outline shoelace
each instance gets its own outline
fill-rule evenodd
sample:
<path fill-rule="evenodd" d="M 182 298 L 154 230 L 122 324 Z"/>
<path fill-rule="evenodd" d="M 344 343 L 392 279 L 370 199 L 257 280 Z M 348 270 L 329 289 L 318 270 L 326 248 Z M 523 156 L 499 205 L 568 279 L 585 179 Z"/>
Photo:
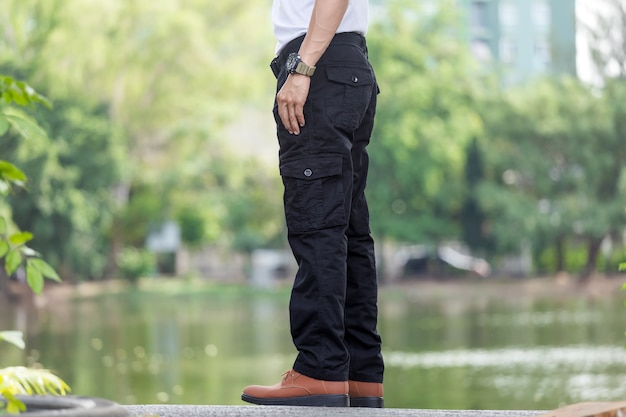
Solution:
<path fill-rule="evenodd" d="M 283 378 L 283 381 L 286 382 L 290 379 L 294 379 L 295 378 L 295 374 L 292 369 L 282 374 Z"/>

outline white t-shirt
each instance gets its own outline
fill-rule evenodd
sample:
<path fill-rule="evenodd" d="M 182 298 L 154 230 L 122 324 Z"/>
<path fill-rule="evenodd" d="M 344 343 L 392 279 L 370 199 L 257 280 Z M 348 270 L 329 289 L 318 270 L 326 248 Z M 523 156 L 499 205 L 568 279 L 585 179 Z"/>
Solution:
<path fill-rule="evenodd" d="M 272 16 L 275 36 L 277 40 L 276 52 L 278 52 L 290 41 L 306 33 L 307 32 L 315 0 L 273 0 Z M 346 13 L 336 33 L 349 32 L 357 32 L 366 35 L 368 24 L 368 0 L 350 0 Z"/>

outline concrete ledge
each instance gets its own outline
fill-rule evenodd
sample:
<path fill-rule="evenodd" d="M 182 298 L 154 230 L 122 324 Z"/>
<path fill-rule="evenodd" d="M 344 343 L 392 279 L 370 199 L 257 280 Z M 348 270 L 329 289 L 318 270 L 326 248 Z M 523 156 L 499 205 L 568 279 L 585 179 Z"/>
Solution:
<path fill-rule="evenodd" d="M 529 417 L 541 415 L 544 411 L 530 410 L 435 410 L 413 409 L 396 409 L 392 408 L 380 409 L 358 408 L 336 408 L 302 407 L 250 406 L 216 406 L 194 405 L 129 405 L 123 407 L 130 413 L 131 417 L 147 417 L 151 416 L 166 417 L 267 417 L 274 416 L 285 417 L 289 416 L 302 417 L 332 417 L 336 416 L 346 417 L 350 416 L 367 417 Z"/>

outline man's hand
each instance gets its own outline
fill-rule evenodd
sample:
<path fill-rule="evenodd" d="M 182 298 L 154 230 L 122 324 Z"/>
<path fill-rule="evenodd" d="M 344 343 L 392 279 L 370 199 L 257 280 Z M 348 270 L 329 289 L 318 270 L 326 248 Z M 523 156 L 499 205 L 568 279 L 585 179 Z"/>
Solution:
<path fill-rule="evenodd" d="M 311 80 L 308 76 L 294 73 L 289 75 L 286 81 L 278 93 L 276 99 L 277 99 L 278 113 L 283 124 L 289 133 L 297 135 L 300 133 L 300 128 L 305 125 L 304 112 L 304 105 L 308 96 Z"/>
<path fill-rule="evenodd" d="M 304 62 L 314 67 L 327 48 L 336 32 L 345 14 L 349 4 L 349 0 L 315 0 L 311 18 L 307 32 L 298 52 Z M 303 109 L 309 92 L 311 80 L 308 76 L 293 73 L 289 75 L 285 83 L 277 95 L 278 113 L 285 128 L 292 134 L 298 135 L 305 123 Z"/>

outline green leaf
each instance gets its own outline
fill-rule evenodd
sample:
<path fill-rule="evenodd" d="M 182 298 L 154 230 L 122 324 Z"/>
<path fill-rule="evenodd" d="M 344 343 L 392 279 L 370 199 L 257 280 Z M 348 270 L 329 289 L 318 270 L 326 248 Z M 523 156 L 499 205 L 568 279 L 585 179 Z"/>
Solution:
<path fill-rule="evenodd" d="M 7 93 L 11 94 L 12 101 L 16 103 L 18 105 L 24 107 L 28 105 L 29 104 L 29 100 L 27 96 L 23 94 L 22 93 L 19 89 L 14 89 L 10 91 Z"/>
<path fill-rule="evenodd" d="M 9 237 L 9 241 L 15 246 L 19 246 L 33 239 L 33 234 L 29 232 L 23 231 L 25 232 L 19 232 L 14 234 Z"/>
<path fill-rule="evenodd" d="M 20 331 L 2 331 L 0 334 L 0 340 L 5 341 L 14 345 L 21 349 L 25 349 L 25 343 L 23 337 L 23 333 Z"/>
<path fill-rule="evenodd" d="M 1 391 L 0 390 L 0 394 L 6 398 L 7 402 L 6 407 L 6 411 L 10 414 L 18 414 L 22 412 L 26 411 L 26 406 L 21 400 L 17 399 L 9 389 L 5 389 Z"/>
<path fill-rule="evenodd" d="M 38 93 L 30 86 L 24 82 L 20 81 L 10 80 L 9 88 L 12 95 L 14 101 L 19 105 L 24 106 L 31 105 L 35 103 L 40 103 L 44 105 L 49 108 L 53 107 L 52 106 L 48 99 Z"/>
<path fill-rule="evenodd" d="M 5 240 L 1 240 L 0 243 L 0 259 L 4 257 L 9 251 L 10 250 L 10 246 L 8 242 Z"/>
<path fill-rule="evenodd" d="M 14 102 L 18 105 L 23 106 L 33 105 L 35 103 L 40 103 L 50 108 L 52 107 L 48 99 L 38 93 L 31 87 L 23 81 L 18 81 L 10 77 L 2 77 L 0 80 L 0 90 L 1 96 L 8 105 Z"/>
<path fill-rule="evenodd" d="M 7 225 L 6 221 L 4 217 L 0 216 L 0 235 L 2 235 L 6 234 L 7 229 Z"/>
<path fill-rule="evenodd" d="M 18 168 L 14 165 L 6 161 L 0 160 L 0 177 L 2 177 L 9 181 L 16 182 L 23 182 L 27 181 L 27 176 Z"/>
<path fill-rule="evenodd" d="M 1 178 L 0 179 L 0 195 L 7 195 L 10 188 L 9 185 L 6 181 Z"/>
<path fill-rule="evenodd" d="M 8 130 L 9 126 L 10 126 L 8 121 L 6 117 L 4 117 L 0 112 L 0 136 L 4 135 Z"/>
<path fill-rule="evenodd" d="M 27 282 L 30 288 L 37 294 L 41 294 L 44 286 L 44 279 L 42 273 L 36 268 L 32 267 L 32 265 L 27 260 L 26 272 Z"/>
<path fill-rule="evenodd" d="M 20 252 L 26 257 L 39 257 L 40 255 L 38 252 L 27 246 L 23 246 L 19 248 Z"/>
<path fill-rule="evenodd" d="M 20 135 L 27 139 L 47 136 L 44 130 L 32 119 L 23 113 L 11 108 L 5 110 L 5 116 L 13 128 L 17 130 Z"/>
<path fill-rule="evenodd" d="M 27 261 L 29 265 L 36 269 L 45 277 L 55 281 L 60 282 L 61 280 L 60 276 L 57 273 L 47 262 L 42 259 L 38 258 L 32 258 Z"/>
<path fill-rule="evenodd" d="M 21 366 L 9 367 L 0 369 L 0 375 L 3 376 L 3 387 L 15 394 L 31 395 L 34 394 L 42 394 L 65 395 L 70 389 L 65 382 L 48 370 L 35 368 L 28 368 Z"/>
<path fill-rule="evenodd" d="M 15 272 L 22 262 L 22 259 L 19 252 L 16 250 L 11 250 L 6 257 L 5 262 L 5 268 L 7 275 L 11 275 Z"/>

